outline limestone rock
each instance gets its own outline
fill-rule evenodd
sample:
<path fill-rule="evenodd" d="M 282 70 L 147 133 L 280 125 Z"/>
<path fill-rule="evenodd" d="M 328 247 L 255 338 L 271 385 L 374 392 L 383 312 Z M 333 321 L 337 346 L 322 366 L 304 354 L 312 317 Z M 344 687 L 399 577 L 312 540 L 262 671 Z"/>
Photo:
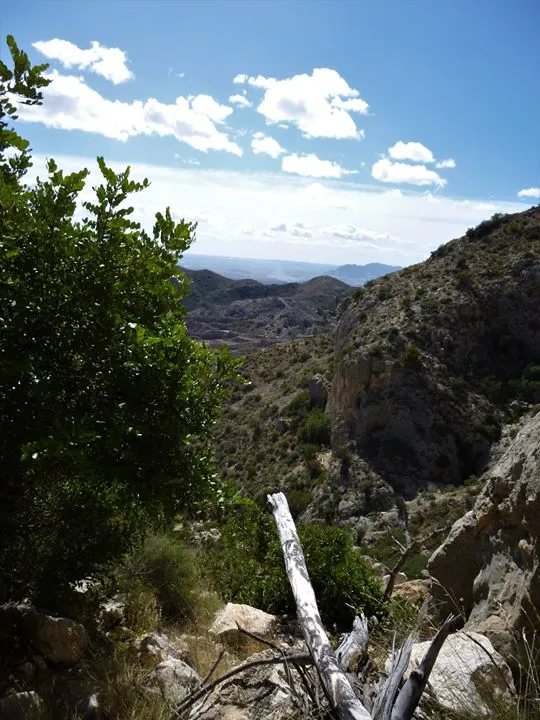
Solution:
<path fill-rule="evenodd" d="M 146 680 L 145 686 L 151 692 L 159 692 L 167 702 L 174 706 L 179 704 L 188 694 L 192 690 L 202 681 L 199 675 L 185 662 L 179 659 L 170 657 L 160 663 L 151 671 Z"/>
<path fill-rule="evenodd" d="M 66 618 L 54 617 L 41 613 L 31 606 L 23 603 L 8 603 L 0 607 L 0 636 L 11 636 L 29 644 L 48 661 L 61 664 L 76 664 L 83 656 L 89 641 L 87 632 L 82 625 Z"/>
<path fill-rule="evenodd" d="M 100 617 L 102 625 L 105 629 L 109 629 L 125 624 L 125 600 L 119 596 L 105 602 L 102 607 Z"/>
<path fill-rule="evenodd" d="M 153 667 L 170 658 L 186 661 L 186 656 L 184 652 L 171 645 L 167 636 L 154 632 L 141 637 L 136 641 L 135 645 L 140 662 L 146 667 Z"/>
<path fill-rule="evenodd" d="M 263 638 L 271 638 L 278 622 L 277 617 L 260 610 L 244 604 L 227 603 L 216 615 L 210 628 L 209 633 L 224 642 L 235 644 L 245 642 L 246 636 L 239 631 L 239 627 Z"/>
<path fill-rule="evenodd" d="M 318 374 L 310 378 L 308 382 L 308 390 L 310 394 L 310 399 L 313 406 L 324 407 L 326 403 L 328 394 L 327 384 L 322 376 Z"/>
<path fill-rule="evenodd" d="M 429 683 L 435 702 L 443 709 L 451 712 L 470 713 L 475 717 L 488 717 L 491 711 L 485 699 L 485 693 L 488 688 L 490 697 L 508 694 L 509 688 L 514 689 L 512 677 L 509 667 L 495 650 L 488 638 L 478 633 L 462 631 L 449 636 L 446 640 L 438 656 L 430 676 Z M 413 644 L 409 671 L 418 666 L 430 645 L 430 641 Z"/>
<path fill-rule="evenodd" d="M 539 207 L 516 216 L 496 219 L 435 251 L 429 260 L 377 280 L 356 292 L 341 310 L 335 333 L 334 373 L 326 407 L 330 419 L 333 449 L 353 442 L 356 454 L 364 459 L 407 500 L 430 485 L 460 485 L 469 476 L 483 473 L 491 447 L 498 434 L 497 411 L 482 391 L 482 381 L 491 375 L 500 379 L 519 378 L 528 362 L 537 363 L 540 357 L 540 326 L 538 322 L 540 263 Z M 484 275 L 485 253 L 487 247 L 498 247 L 497 260 Z M 512 231 L 519 224 L 519 232 Z"/>
<path fill-rule="evenodd" d="M 46 710 L 44 702 L 36 692 L 30 692 L 19 692 L 1 699 L 0 700 L 0 720 L 40 720 L 45 717 Z"/>
<path fill-rule="evenodd" d="M 84 627 L 78 623 L 66 618 L 57 618 L 37 613 L 31 616 L 32 620 L 30 633 L 31 641 L 35 648 L 48 660 L 55 663 L 74 664 L 81 660 L 88 644 L 88 636 Z"/>
<path fill-rule="evenodd" d="M 398 572 L 395 577 L 394 586 L 396 588 L 406 582 L 407 578 L 406 574 L 402 572 Z M 382 579 L 383 587 L 387 586 L 390 578 L 390 574 L 385 574 Z"/>
<path fill-rule="evenodd" d="M 540 619 L 536 609 L 540 606 L 540 412 L 518 433 L 513 443 L 497 464 L 486 473 L 484 489 L 477 498 L 474 508 L 454 524 L 446 540 L 430 559 L 428 566 L 429 572 L 436 581 L 432 587 L 433 605 L 443 614 L 450 609 L 462 608 L 468 618 L 466 628 L 479 629 L 489 636 L 495 646 L 507 659 L 516 652 L 524 652 L 520 640 L 523 630 L 530 638 L 540 631 Z"/>
<path fill-rule="evenodd" d="M 431 584 L 429 580 L 413 580 L 409 581 L 403 582 L 398 586 L 396 586 L 393 592 L 393 598 L 401 598 L 416 606 L 421 606 L 424 602 L 428 598 Z"/>

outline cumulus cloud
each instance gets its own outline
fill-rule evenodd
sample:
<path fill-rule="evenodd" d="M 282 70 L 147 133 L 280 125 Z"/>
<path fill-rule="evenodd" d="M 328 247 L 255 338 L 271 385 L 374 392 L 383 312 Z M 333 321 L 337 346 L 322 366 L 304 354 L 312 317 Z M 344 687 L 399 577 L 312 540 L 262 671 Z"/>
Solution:
<path fill-rule="evenodd" d="M 313 153 L 307 154 L 300 156 L 294 153 L 283 158 L 281 168 L 285 172 L 300 175 L 305 177 L 326 178 L 340 178 L 347 174 L 352 174 L 357 171 L 346 170 L 337 163 L 327 160 L 321 159 Z"/>
<path fill-rule="evenodd" d="M 325 68 L 315 68 L 310 75 L 304 73 L 280 80 L 273 77 L 238 75 L 232 81 L 236 84 L 247 84 L 264 90 L 264 96 L 256 110 L 265 117 L 268 124 L 283 124 L 297 126 L 305 138 L 325 137 L 330 138 L 363 138 L 363 131 L 358 129 L 351 113 L 367 114 L 369 104 L 359 97 L 359 91 L 350 87 L 336 70 Z"/>
<path fill-rule="evenodd" d="M 308 239 L 312 237 L 312 233 L 304 223 L 298 222 L 290 225 L 285 223 L 281 223 L 270 228 L 270 231 L 274 233 L 285 233 L 289 236 L 295 238 L 301 238 Z"/>
<path fill-rule="evenodd" d="M 390 157 L 396 160 L 406 160 L 414 162 L 427 163 L 434 163 L 434 157 L 432 151 L 421 143 L 417 142 L 407 142 L 399 141 L 387 150 Z"/>
<path fill-rule="evenodd" d="M 19 116 L 22 121 L 42 123 L 47 126 L 67 130 L 79 130 L 98 134 L 121 141 L 140 135 L 170 136 L 200 151 L 219 150 L 241 156 L 243 151 L 220 127 L 232 113 L 233 109 L 218 102 L 209 95 L 201 95 L 177 98 L 175 103 L 163 103 L 153 98 L 128 102 L 107 99 L 87 85 L 82 78 L 70 75 L 62 75 L 55 70 L 46 75 L 52 82 L 44 91 L 45 101 L 42 106 L 19 106 Z"/>
<path fill-rule="evenodd" d="M 284 148 L 282 148 L 278 141 L 271 137 L 267 136 L 261 132 L 255 132 L 251 143 L 251 147 L 254 154 L 264 154 L 269 156 L 274 159 L 287 152 Z"/>
<path fill-rule="evenodd" d="M 451 159 L 447 159 L 440 161 L 436 162 L 435 167 L 438 169 L 452 169 L 456 167 L 456 163 L 455 160 L 450 158 Z"/>
<path fill-rule="evenodd" d="M 323 228 L 323 232 L 334 237 L 358 242 L 375 241 L 389 241 L 396 242 L 400 240 L 397 237 L 388 233 L 375 231 L 358 227 L 354 225 L 341 224 Z"/>
<path fill-rule="evenodd" d="M 540 187 L 531 187 L 529 188 L 521 189 L 518 193 L 518 197 L 527 198 L 540 198 Z"/>
<path fill-rule="evenodd" d="M 92 41 L 89 49 L 83 49 L 68 41 L 56 38 L 48 41 L 36 41 L 32 46 L 50 60 L 58 60 L 65 68 L 76 68 L 82 70 L 88 70 L 103 77 L 116 85 L 123 83 L 134 77 L 127 65 L 127 54 L 119 48 L 110 48 L 103 46 L 98 41 Z"/>
<path fill-rule="evenodd" d="M 252 103 L 243 95 L 238 94 L 234 94 L 229 97 L 229 102 L 237 106 L 246 108 L 248 107 L 252 107 Z"/>
<path fill-rule="evenodd" d="M 407 163 L 393 162 L 387 158 L 382 158 L 375 162 L 372 167 L 372 177 L 377 180 L 382 182 L 399 184 L 404 183 L 420 186 L 433 185 L 443 188 L 448 181 L 440 177 L 438 173 L 433 170 L 429 169 L 424 165 L 411 165 Z"/>

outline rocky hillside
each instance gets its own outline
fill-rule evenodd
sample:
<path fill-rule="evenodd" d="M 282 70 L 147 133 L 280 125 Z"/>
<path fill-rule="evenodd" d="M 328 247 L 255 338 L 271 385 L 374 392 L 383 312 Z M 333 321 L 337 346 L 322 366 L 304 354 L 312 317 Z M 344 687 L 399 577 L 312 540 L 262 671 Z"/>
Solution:
<path fill-rule="evenodd" d="M 472 475 L 481 473 L 487 462 L 493 442 L 499 438 L 501 425 L 508 420 L 512 401 L 540 402 L 540 212 L 539 206 L 518 215 L 491 218 L 461 238 L 439 248 L 428 261 L 382 278 L 358 290 L 344 308 L 336 327 L 335 368 L 327 409 L 331 421 L 333 450 L 347 446 L 402 494 L 409 497 L 430 485 L 459 484 Z"/>
<path fill-rule="evenodd" d="M 351 294 L 352 288 L 339 280 L 328 277 L 318 277 L 303 283 L 276 284 L 270 285 L 253 280 L 231 280 L 208 270 L 185 270 L 191 281 L 190 293 L 186 300 L 188 312 L 188 327 L 191 335 L 214 346 L 226 342 L 233 352 L 241 354 L 253 349 L 291 340 L 299 336 L 310 336 L 329 329 L 334 326 L 338 305 Z"/>
<path fill-rule="evenodd" d="M 244 372 L 250 383 L 236 392 L 215 432 L 220 472 L 262 502 L 266 489 L 285 489 L 298 517 L 348 524 L 371 552 L 390 565 L 396 556 L 389 530 L 399 539 L 406 516 L 414 537 L 430 537 L 414 560 L 417 575 L 452 523 L 469 510 L 482 486 L 481 474 L 505 451 L 519 427 L 519 418 L 540 401 L 540 225 L 540 207 L 521 214 L 487 221 L 464 237 L 442 246 L 428 261 L 367 284 L 345 302 L 335 332 L 261 350 L 249 356 Z"/>

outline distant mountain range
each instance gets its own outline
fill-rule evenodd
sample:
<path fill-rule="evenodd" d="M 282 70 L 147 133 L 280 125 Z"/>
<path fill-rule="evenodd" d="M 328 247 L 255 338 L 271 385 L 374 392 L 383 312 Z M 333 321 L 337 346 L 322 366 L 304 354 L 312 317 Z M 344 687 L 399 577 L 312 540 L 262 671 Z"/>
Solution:
<path fill-rule="evenodd" d="M 335 278 L 326 276 L 315 278 L 303 283 L 283 283 L 265 284 L 252 279 L 232 280 L 209 270 L 190 270 L 183 268 L 191 282 L 190 291 L 185 300 L 188 330 L 192 336 L 205 341 L 214 346 L 227 343 L 233 352 L 243 354 L 257 348 L 291 340 L 301 336 L 310 336 L 334 327 L 338 307 L 342 300 L 351 294 L 353 288 Z"/>
<path fill-rule="evenodd" d="M 359 286 L 370 280 L 401 269 L 399 266 L 392 266 L 379 263 L 372 263 L 364 265 L 347 264 L 341 266 L 282 260 L 241 258 L 220 256 L 200 255 L 188 253 L 182 259 L 181 264 L 183 268 L 194 270 L 208 270 L 230 279 L 252 279 L 264 284 L 303 283 L 316 277 L 325 276 L 332 277 L 353 286 Z"/>

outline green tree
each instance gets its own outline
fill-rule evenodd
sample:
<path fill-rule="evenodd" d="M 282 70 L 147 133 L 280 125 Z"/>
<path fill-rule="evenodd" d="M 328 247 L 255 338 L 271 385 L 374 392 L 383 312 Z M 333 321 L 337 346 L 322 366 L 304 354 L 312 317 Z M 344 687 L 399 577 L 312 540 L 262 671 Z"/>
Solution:
<path fill-rule="evenodd" d="M 194 240 L 195 223 L 174 221 L 169 209 L 156 215 L 152 234 L 131 219 L 130 196 L 146 188 L 150 182 L 131 180 L 129 168 L 117 174 L 98 157 L 102 181 L 89 193 L 85 189 L 88 170 L 66 175 L 49 159 L 46 177 L 29 186 L 24 180 L 31 163 L 27 142 L 10 126 L 17 117 L 17 104 L 41 104 L 45 66 L 33 67 L 11 36 L 7 38 L 14 68 L 0 65 L 0 600 L 28 596 L 48 604 L 74 581 L 98 575 L 148 530 L 166 522 L 176 511 L 189 509 L 212 491 L 210 432 L 230 378 L 236 374 L 236 364 L 226 352 L 216 353 L 188 337 L 182 303 L 188 287 L 177 261 Z"/>

